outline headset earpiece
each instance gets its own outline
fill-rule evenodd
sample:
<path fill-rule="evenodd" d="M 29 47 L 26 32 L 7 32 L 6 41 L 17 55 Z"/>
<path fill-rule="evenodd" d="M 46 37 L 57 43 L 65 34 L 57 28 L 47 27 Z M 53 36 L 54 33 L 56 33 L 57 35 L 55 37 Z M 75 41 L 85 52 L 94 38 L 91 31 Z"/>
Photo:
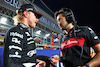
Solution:
<path fill-rule="evenodd" d="M 66 21 L 68 21 L 68 23 L 74 22 L 73 21 L 72 16 L 68 15 L 70 16 L 66 16 Z"/>
<path fill-rule="evenodd" d="M 68 23 L 70 23 L 74 24 L 75 19 L 74 16 L 74 15 L 71 9 L 66 8 L 64 9 L 65 13 L 64 11 L 65 15 L 66 21 L 68 21 Z"/>

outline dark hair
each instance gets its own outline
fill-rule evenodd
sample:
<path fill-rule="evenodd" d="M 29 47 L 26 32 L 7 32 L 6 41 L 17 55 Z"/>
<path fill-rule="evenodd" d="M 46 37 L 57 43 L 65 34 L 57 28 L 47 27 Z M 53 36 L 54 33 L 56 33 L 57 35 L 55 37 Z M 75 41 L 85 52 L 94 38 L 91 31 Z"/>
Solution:
<path fill-rule="evenodd" d="M 70 23 L 73 22 L 73 24 L 75 20 L 74 15 L 71 9 L 67 8 L 61 8 L 60 10 L 55 12 L 54 16 L 55 20 L 59 14 L 61 14 L 66 18 L 66 22 L 67 20 L 69 24 Z"/>

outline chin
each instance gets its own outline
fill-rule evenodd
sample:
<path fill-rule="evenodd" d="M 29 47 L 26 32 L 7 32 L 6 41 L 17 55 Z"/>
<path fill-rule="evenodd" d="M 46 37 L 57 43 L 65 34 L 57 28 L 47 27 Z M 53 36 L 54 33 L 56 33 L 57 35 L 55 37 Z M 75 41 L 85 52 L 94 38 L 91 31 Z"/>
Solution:
<path fill-rule="evenodd" d="M 62 28 L 62 30 L 67 30 L 63 28 Z"/>
<path fill-rule="evenodd" d="M 33 28 L 37 27 L 35 26 L 31 27 Z"/>
<path fill-rule="evenodd" d="M 31 28 L 35 28 L 37 26 L 30 26 Z"/>

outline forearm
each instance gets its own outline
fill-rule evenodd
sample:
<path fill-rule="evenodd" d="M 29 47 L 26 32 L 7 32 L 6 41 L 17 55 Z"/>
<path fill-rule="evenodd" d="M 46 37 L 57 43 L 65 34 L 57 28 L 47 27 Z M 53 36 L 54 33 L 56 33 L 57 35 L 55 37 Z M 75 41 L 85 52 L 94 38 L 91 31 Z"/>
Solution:
<path fill-rule="evenodd" d="M 89 62 L 86 64 L 90 66 L 88 67 L 95 67 L 99 65 L 100 65 L 100 52 L 98 52 L 94 58 Z"/>

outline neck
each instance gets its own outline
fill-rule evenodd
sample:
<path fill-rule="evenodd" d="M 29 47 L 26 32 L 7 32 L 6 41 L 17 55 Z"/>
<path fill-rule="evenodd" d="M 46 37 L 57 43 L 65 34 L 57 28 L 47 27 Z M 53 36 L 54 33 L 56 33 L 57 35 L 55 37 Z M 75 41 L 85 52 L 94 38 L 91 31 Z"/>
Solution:
<path fill-rule="evenodd" d="M 74 27 L 75 26 L 71 23 L 69 23 L 66 29 L 67 32 L 70 32 L 68 31 Z"/>
<path fill-rule="evenodd" d="M 27 19 L 23 18 L 21 21 L 21 23 L 25 24 L 29 29 L 30 27 L 28 24 L 28 23 Z"/>

